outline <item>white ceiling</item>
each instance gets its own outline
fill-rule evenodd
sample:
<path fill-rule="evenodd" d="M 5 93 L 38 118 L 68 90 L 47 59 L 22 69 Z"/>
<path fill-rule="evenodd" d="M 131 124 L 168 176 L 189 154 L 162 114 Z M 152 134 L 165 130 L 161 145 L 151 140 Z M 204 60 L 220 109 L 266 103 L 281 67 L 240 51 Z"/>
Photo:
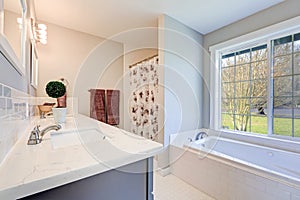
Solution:
<path fill-rule="evenodd" d="M 95 0 L 35 0 L 36 13 L 38 19 L 69 28 L 99 36 L 108 38 L 115 34 L 132 29 L 146 27 L 156 27 L 158 16 L 162 14 L 166 14 L 180 21 L 201 33 L 206 34 L 241 19 L 260 11 L 285 0 L 185 0 Z M 6 7 L 10 9 L 14 8 L 13 2 L 19 0 L 5 0 Z"/>

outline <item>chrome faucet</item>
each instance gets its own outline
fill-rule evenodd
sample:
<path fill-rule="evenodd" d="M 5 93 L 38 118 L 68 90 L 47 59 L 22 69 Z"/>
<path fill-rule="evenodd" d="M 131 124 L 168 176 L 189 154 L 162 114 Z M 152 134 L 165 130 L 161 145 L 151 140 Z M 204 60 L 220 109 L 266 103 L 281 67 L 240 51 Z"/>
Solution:
<path fill-rule="evenodd" d="M 41 130 L 39 130 L 40 126 L 41 125 L 38 125 L 35 127 L 34 128 L 31 132 L 30 136 L 27 143 L 29 145 L 35 145 L 41 143 L 43 137 L 47 132 L 51 130 L 55 130 L 57 131 L 61 129 L 62 128 L 61 125 L 57 124 L 58 125 L 52 125 L 45 128 Z"/>
<path fill-rule="evenodd" d="M 202 139 L 209 136 L 208 135 L 206 132 L 200 132 L 196 135 L 195 139 L 196 141 L 200 139 Z"/>

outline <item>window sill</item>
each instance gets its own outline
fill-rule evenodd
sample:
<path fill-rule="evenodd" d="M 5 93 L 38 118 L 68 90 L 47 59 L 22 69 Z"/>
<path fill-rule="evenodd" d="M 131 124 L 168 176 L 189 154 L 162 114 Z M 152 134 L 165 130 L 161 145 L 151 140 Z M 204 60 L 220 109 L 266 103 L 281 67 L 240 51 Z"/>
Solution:
<path fill-rule="evenodd" d="M 232 139 L 255 144 L 272 148 L 298 153 L 300 153 L 300 138 L 296 138 L 285 136 L 272 135 L 270 136 L 252 133 L 248 133 L 237 131 L 232 131 L 224 129 L 220 129 L 219 131 L 213 130 L 213 135 L 220 136 L 226 138 Z"/>

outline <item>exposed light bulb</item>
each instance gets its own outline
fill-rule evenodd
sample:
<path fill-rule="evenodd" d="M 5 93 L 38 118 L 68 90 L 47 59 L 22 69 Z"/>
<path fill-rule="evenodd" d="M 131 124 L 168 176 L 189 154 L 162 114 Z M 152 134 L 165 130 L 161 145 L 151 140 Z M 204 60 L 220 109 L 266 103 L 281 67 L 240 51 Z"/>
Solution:
<path fill-rule="evenodd" d="M 47 31 L 45 30 L 36 30 L 37 34 L 40 35 L 47 35 Z"/>
<path fill-rule="evenodd" d="M 45 39 L 40 39 L 39 42 L 44 45 L 48 44 L 47 43 L 47 40 Z"/>
<path fill-rule="evenodd" d="M 17 20 L 18 26 L 20 30 L 23 28 L 23 19 L 21 18 L 17 18 Z"/>
<path fill-rule="evenodd" d="M 47 35 L 38 35 L 38 38 L 41 39 L 47 40 Z"/>
<path fill-rule="evenodd" d="M 21 18 L 17 18 L 17 23 L 21 25 L 23 24 L 23 19 Z"/>
<path fill-rule="evenodd" d="M 47 30 L 47 26 L 44 24 L 38 24 L 38 29 L 46 31 Z"/>

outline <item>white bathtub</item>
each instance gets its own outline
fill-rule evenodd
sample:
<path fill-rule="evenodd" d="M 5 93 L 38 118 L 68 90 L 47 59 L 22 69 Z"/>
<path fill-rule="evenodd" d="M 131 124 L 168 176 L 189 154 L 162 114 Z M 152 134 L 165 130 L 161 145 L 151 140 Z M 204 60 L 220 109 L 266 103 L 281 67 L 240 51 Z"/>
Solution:
<path fill-rule="evenodd" d="M 170 152 L 171 172 L 182 179 L 201 190 L 218 199 L 222 199 L 226 200 L 230 199 L 241 199 L 245 200 L 260 199 L 266 200 L 270 199 L 300 199 L 300 154 L 296 153 L 253 144 L 215 136 L 211 136 L 197 141 L 187 142 L 187 136 L 185 142 L 180 145 L 170 145 Z M 180 134 L 177 138 L 184 142 L 183 135 L 192 135 L 190 134 Z M 194 139 L 195 131 L 190 138 Z"/>
<path fill-rule="evenodd" d="M 236 141 L 229 139 L 213 136 L 211 136 L 206 138 L 192 142 L 187 146 L 190 148 L 195 150 L 199 150 L 235 162 L 256 168 L 263 171 L 279 176 L 300 186 L 300 154 L 276 149 L 257 145 L 244 142 Z"/>

